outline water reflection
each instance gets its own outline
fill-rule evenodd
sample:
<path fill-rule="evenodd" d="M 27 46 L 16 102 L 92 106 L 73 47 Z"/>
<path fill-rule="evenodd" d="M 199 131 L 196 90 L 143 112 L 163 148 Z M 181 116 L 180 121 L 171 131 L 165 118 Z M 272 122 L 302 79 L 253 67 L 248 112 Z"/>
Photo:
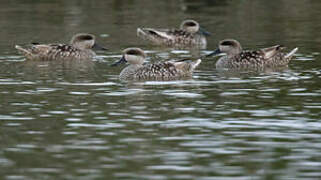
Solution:
<path fill-rule="evenodd" d="M 31 1 L 22 2 L 15 0 L 2 4 L 3 15 L 0 19 L 2 41 L 0 43 L 0 175 L 1 179 L 104 179 L 108 178 L 121 179 L 306 179 L 317 179 L 321 177 L 320 168 L 321 138 L 320 125 L 321 107 L 319 82 L 320 78 L 320 50 L 318 33 L 320 16 L 320 2 L 283 0 L 271 1 L 137 1 L 45 1 L 41 2 Z M 110 64 L 120 57 L 122 49 L 129 47 L 142 47 L 148 54 L 150 63 L 162 60 L 196 57 L 211 52 L 216 46 L 218 41 L 227 37 L 239 39 L 250 49 L 256 49 L 274 44 L 283 44 L 290 47 L 299 46 L 300 50 L 288 69 L 271 72 L 225 74 L 215 70 L 215 58 L 204 59 L 191 80 L 169 81 L 163 82 L 155 81 L 137 82 L 132 84 L 122 83 L 117 79 L 121 68 L 110 68 Z M 14 50 L 13 45 L 31 41 L 50 42 L 66 42 L 75 32 L 89 32 L 94 34 L 110 48 L 110 52 L 102 52 L 95 61 L 81 62 L 42 62 L 26 61 Z M 214 34 L 209 40 L 208 50 L 193 53 L 189 50 L 163 49 L 147 46 L 136 37 L 135 31 L 137 27 L 143 25 L 173 27 L 186 18 L 195 18 Z"/>
<path fill-rule="evenodd" d="M 96 74 L 94 61 L 90 60 L 85 60 L 63 61 L 31 61 L 27 60 L 19 64 L 19 70 L 23 73 L 24 79 L 28 79 L 32 80 L 36 79 L 38 80 L 51 81 L 55 80 L 57 81 L 61 81 L 63 77 L 69 77 L 65 80 L 70 82 L 77 81 L 89 81 L 88 77 L 97 75 Z"/>

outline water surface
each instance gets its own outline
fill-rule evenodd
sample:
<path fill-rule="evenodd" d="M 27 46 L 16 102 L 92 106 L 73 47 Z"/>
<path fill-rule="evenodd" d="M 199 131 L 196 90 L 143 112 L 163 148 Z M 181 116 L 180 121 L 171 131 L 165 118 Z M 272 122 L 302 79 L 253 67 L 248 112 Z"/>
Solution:
<path fill-rule="evenodd" d="M 31 179 L 192 179 L 206 180 L 229 179 L 237 180 L 254 179 L 319 179 L 321 175 L 321 130 L 320 41 L 321 2 L 309 0 L 244 1 L 229 0 L 211 1 L 132 1 L 126 0 L 104 1 L 61 0 L 40 2 L 12 0 L 1 4 L 0 35 L 0 179 L 10 180 Z M 129 47 L 140 47 L 147 51 L 149 62 L 164 59 L 192 57 L 194 52 L 187 50 L 164 49 L 149 45 L 136 37 L 136 28 L 140 26 L 159 27 L 177 27 L 183 19 L 192 18 L 200 22 L 202 26 L 213 34 L 208 40 L 208 48 L 199 52 L 204 55 L 215 49 L 219 40 L 226 38 L 234 38 L 240 41 L 245 49 L 253 49 L 281 44 L 290 48 L 300 47 L 288 69 L 273 72 L 247 73 L 221 73 L 214 69 L 217 58 L 206 58 L 194 74 L 192 79 L 162 82 L 152 81 L 132 83 L 123 83 L 118 80 L 118 75 L 123 67 L 111 68 L 109 65 L 120 58 L 122 49 Z M 99 43 L 111 49 L 106 52 L 98 52 L 98 57 L 92 61 L 58 63 L 54 62 L 39 62 L 27 61 L 13 49 L 15 44 L 26 44 L 32 42 L 68 42 L 74 33 L 89 32 L 95 34 Z"/>

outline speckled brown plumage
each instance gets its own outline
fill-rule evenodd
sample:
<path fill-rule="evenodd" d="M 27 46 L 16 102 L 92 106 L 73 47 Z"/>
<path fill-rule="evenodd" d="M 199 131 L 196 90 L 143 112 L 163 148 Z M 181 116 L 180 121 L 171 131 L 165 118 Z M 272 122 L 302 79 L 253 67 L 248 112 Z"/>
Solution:
<path fill-rule="evenodd" d="M 124 50 L 124 54 L 122 59 L 119 62 L 123 60 L 128 62 L 130 65 L 123 69 L 118 77 L 122 80 L 128 81 L 129 80 L 169 80 L 176 79 L 184 77 L 191 77 L 194 70 L 200 63 L 201 61 L 200 59 L 193 61 L 189 60 L 181 61 L 170 61 L 162 62 L 151 64 L 143 64 L 145 58 L 145 54 L 141 49 L 137 48 L 129 48 Z M 134 53 L 132 52 L 137 51 Z"/>
<path fill-rule="evenodd" d="M 218 60 L 216 64 L 216 68 L 221 69 L 221 68 L 236 69 L 249 69 L 253 68 L 256 69 L 260 69 L 268 67 L 272 68 L 280 66 L 287 66 L 291 59 L 292 59 L 293 55 L 297 50 L 297 48 L 293 49 L 290 53 L 285 53 L 281 51 L 285 48 L 282 46 L 278 45 L 254 51 L 243 51 L 241 46 L 239 42 L 235 40 L 231 39 L 227 39 L 219 42 L 219 49 L 215 52 L 223 52 L 228 55 L 222 57 Z"/>
<path fill-rule="evenodd" d="M 170 30 L 166 33 L 174 38 L 171 39 L 162 37 L 159 38 L 162 38 L 164 44 L 165 44 L 168 46 L 175 46 L 182 45 L 186 46 L 201 45 L 202 43 L 202 39 L 206 37 L 204 37 L 199 33 L 190 33 L 186 31 L 182 30 Z"/>
<path fill-rule="evenodd" d="M 123 80 L 169 80 L 184 77 L 191 77 L 192 75 L 192 71 L 184 71 L 183 69 L 179 69 L 175 67 L 174 63 L 170 62 L 162 62 L 160 63 L 143 65 L 141 66 L 130 65 L 123 70 L 120 75 L 120 79 Z"/>
<path fill-rule="evenodd" d="M 17 45 L 16 48 L 17 49 L 28 59 L 37 60 L 59 60 L 86 59 L 90 59 L 94 57 L 95 53 L 92 49 L 95 45 L 94 39 L 95 39 L 93 35 L 87 34 L 76 34 L 72 39 L 71 43 L 70 45 L 64 44 L 32 44 L 30 48 L 23 48 Z"/>
<path fill-rule="evenodd" d="M 193 47 L 206 48 L 206 37 L 199 30 L 199 24 L 195 21 L 191 20 L 187 20 L 182 22 L 181 29 L 164 29 L 142 28 L 138 28 L 137 31 L 137 35 L 143 39 L 144 39 L 148 40 L 157 45 L 171 46 L 178 47 Z"/>
<path fill-rule="evenodd" d="M 74 47 L 70 45 L 62 44 L 50 44 L 46 45 L 35 45 L 31 47 L 29 51 L 33 55 L 28 55 L 29 59 L 38 60 L 63 60 L 82 59 L 89 59 L 95 56 L 94 52 L 90 50 L 81 50 Z"/>

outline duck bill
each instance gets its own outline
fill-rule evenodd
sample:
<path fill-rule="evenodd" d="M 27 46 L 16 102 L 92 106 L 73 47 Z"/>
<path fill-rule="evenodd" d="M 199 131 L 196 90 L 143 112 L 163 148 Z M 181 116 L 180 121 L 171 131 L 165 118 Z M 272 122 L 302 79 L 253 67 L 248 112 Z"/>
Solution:
<path fill-rule="evenodd" d="M 220 49 L 216 49 L 215 51 L 207 55 L 206 56 L 206 57 L 215 56 L 223 52 L 220 51 Z"/>
<path fill-rule="evenodd" d="M 108 49 L 104 47 L 99 45 L 100 44 L 95 43 L 92 48 L 94 50 L 108 50 Z"/>
<path fill-rule="evenodd" d="M 203 28 L 201 27 L 200 26 L 199 31 L 200 33 L 205 36 L 209 36 L 212 34 Z"/>
<path fill-rule="evenodd" d="M 117 66 L 121 64 L 125 64 L 127 62 L 125 58 L 124 57 L 123 55 L 122 58 L 118 61 L 112 64 L 111 66 Z"/>

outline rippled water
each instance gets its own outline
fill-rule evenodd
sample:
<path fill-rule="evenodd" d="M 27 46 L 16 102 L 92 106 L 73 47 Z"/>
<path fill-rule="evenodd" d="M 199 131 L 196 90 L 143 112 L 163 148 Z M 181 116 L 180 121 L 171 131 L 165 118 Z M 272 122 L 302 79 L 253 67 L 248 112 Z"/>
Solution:
<path fill-rule="evenodd" d="M 303 0 L 247 1 L 130 1 L 126 0 L 104 1 L 23 1 L 13 0 L 2 4 L 0 20 L 0 102 L 0 179 L 12 180 L 31 179 L 196 179 L 204 180 L 217 179 L 243 180 L 248 179 L 321 179 L 321 92 L 320 35 L 321 1 Z M 165 82 L 153 81 L 130 83 L 123 83 L 118 80 L 118 75 L 123 67 L 111 68 L 110 64 L 119 59 L 123 48 L 135 46 L 145 49 L 150 61 L 194 56 L 194 52 L 187 50 L 163 49 L 146 44 L 136 37 L 135 29 L 139 26 L 162 27 L 175 27 L 185 18 L 197 19 L 212 35 L 208 40 L 208 48 L 199 54 L 205 54 L 215 49 L 218 41 L 224 38 L 234 38 L 239 40 L 245 49 L 254 49 L 278 44 L 282 44 L 290 48 L 299 47 L 299 51 L 287 69 L 276 71 L 256 73 L 223 73 L 215 70 L 215 58 L 205 58 L 192 79 Z M 71 36 L 78 32 L 90 32 L 96 35 L 99 42 L 109 48 L 109 52 L 98 52 L 99 56 L 93 61 L 71 62 L 64 63 L 27 61 L 13 49 L 14 44 L 24 44 L 32 42 L 68 42 Z"/>

